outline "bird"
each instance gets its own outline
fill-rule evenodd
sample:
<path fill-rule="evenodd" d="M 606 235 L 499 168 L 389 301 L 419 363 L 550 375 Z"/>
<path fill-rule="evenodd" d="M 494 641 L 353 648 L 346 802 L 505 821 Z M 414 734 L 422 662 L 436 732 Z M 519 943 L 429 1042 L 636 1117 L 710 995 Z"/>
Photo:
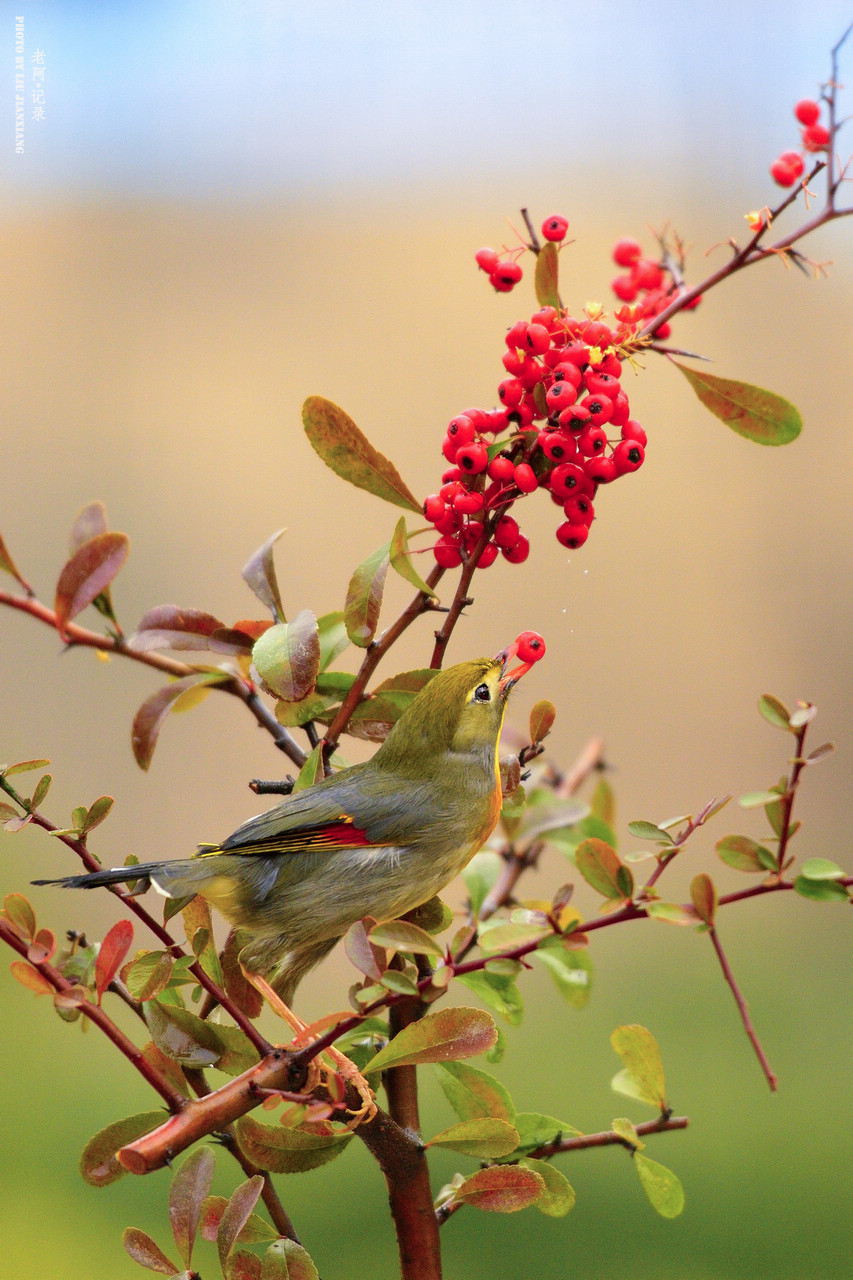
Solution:
<path fill-rule="evenodd" d="M 325 957 L 355 922 L 367 917 L 383 922 L 397 918 L 432 899 L 458 874 L 489 837 L 497 823 L 502 802 L 498 746 L 508 696 L 516 683 L 544 653 L 544 641 L 527 631 L 496 657 L 464 661 L 437 673 L 414 698 L 370 760 L 344 768 L 304 790 L 290 794 L 270 810 L 246 821 L 218 845 L 202 845 L 193 857 L 133 865 L 33 883 L 85 889 L 137 881 L 136 892 L 152 886 L 169 899 L 199 894 L 247 939 L 240 960 L 249 971 L 261 975 L 288 1007 L 302 978 Z M 516 653 L 522 665 L 508 670 Z"/>

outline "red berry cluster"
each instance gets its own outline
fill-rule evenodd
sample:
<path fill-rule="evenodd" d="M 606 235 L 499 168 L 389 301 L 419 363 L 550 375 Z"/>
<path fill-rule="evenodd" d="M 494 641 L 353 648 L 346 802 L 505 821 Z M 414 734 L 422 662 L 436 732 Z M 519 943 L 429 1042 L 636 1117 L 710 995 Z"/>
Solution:
<path fill-rule="evenodd" d="M 521 281 L 523 273 L 521 266 L 514 258 L 510 257 L 501 260 L 498 252 L 487 247 L 477 251 L 475 257 L 478 267 L 486 273 L 494 289 L 499 292 L 509 292 Z M 568 220 L 561 215 L 552 215 L 542 223 L 541 232 L 546 240 L 559 243 L 565 238 L 569 225 Z"/>
<path fill-rule="evenodd" d="M 598 315 L 576 319 L 552 306 L 544 306 L 528 320 L 520 320 L 507 332 L 503 364 L 508 376 L 498 385 L 499 409 L 468 408 L 450 421 L 441 447 L 449 467 L 443 474 L 441 490 L 425 499 L 424 512 L 440 536 L 433 553 L 441 566 L 455 568 L 480 545 L 479 567 L 489 567 L 501 553 L 510 563 L 522 563 L 529 555 L 529 542 L 507 509 L 522 496 L 544 487 L 563 515 L 555 536 L 565 547 L 578 548 L 586 541 L 594 515 L 594 501 L 598 487 L 637 469 L 643 464 L 647 433 L 630 415 L 629 399 L 621 384 L 622 366 L 642 321 L 621 318 L 613 330 Z"/>
<path fill-rule="evenodd" d="M 785 151 L 770 165 L 770 173 L 777 184 L 785 188 L 790 187 L 802 177 L 805 167 L 803 152 L 818 152 L 828 148 L 830 141 L 830 132 L 819 120 L 821 109 L 819 102 L 809 99 L 802 99 L 795 105 L 794 114 L 801 126 L 802 151 Z"/>
<path fill-rule="evenodd" d="M 625 269 L 624 273 L 616 276 L 611 282 L 611 289 L 620 300 L 627 304 L 634 304 L 630 312 L 625 309 L 616 318 L 633 319 L 644 324 L 664 310 L 672 302 L 675 295 L 676 283 L 667 267 L 653 258 L 643 256 L 642 247 L 637 240 L 625 237 L 617 241 L 613 250 L 613 258 L 617 265 Z M 665 340 L 671 335 L 671 326 L 666 322 L 655 330 L 655 339 Z M 685 310 L 692 309 L 699 305 L 702 297 L 697 297 L 685 306 Z"/>

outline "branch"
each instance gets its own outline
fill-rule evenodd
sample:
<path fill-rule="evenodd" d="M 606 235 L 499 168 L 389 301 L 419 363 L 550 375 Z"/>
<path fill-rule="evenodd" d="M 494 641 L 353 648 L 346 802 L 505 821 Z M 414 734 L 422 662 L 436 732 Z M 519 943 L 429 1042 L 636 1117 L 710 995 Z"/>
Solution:
<path fill-rule="evenodd" d="M 745 1000 L 740 991 L 719 940 L 716 928 L 712 925 L 708 931 L 724 976 L 731 989 L 738 1007 L 745 1030 L 751 1042 L 771 1090 L 776 1092 L 778 1085 L 778 1080 L 771 1068 L 752 1024 Z"/>
<path fill-rule="evenodd" d="M 173 678 L 178 678 L 199 673 L 209 669 L 176 660 L 152 651 L 138 652 L 128 648 L 123 639 L 98 633 L 68 622 L 64 627 L 66 647 L 84 646 L 130 659 L 158 670 Z M 273 737 L 276 745 L 300 769 L 308 756 L 284 726 L 279 725 L 271 711 L 262 703 L 252 684 L 235 673 L 211 687 L 236 697 L 244 703 L 259 725 Z M 37 600 L 17 596 L 0 590 L 0 604 L 19 610 L 42 622 L 58 632 L 56 614 Z"/>
<path fill-rule="evenodd" d="M 171 1084 L 107 1015 L 102 1008 L 81 996 L 75 1007 L 99 1028 L 161 1097 L 172 1112 L 178 1115 L 190 1105 L 184 1095 L 174 1088 Z M 28 955 L 29 943 L 19 935 L 0 917 L 0 939 L 26 959 L 29 965 L 41 975 L 57 994 L 78 996 L 80 990 L 48 962 L 31 960 Z"/>

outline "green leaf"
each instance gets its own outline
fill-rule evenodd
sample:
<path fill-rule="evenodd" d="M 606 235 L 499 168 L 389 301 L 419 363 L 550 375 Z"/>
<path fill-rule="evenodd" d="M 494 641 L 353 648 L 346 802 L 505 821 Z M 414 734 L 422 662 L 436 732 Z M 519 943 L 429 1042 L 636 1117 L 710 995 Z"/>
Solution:
<path fill-rule="evenodd" d="M 281 599 L 277 581 L 273 557 L 273 546 L 285 531 L 283 527 L 272 535 L 252 556 L 241 571 L 243 579 L 261 602 L 269 609 L 277 622 L 285 622 L 286 618 Z"/>
<path fill-rule="evenodd" d="M 356 568 L 349 582 L 343 615 L 348 638 L 355 644 L 363 648 L 372 642 L 378 623 L 387 571 L 390 561 L 390 543 L 386 543 L 369 556 Z"/>
<path fill-rule="evenodd" d="M 509 1213 L 519 1211 L 532 1205 L 545 1190 L 544 1179 L 535 1171 L 513 1165 L 494 1165 L 480 1170 L 464 1181 L 454 1192 L 454 1200 L 488 1212 Z"/>
<path fill-rule="evenodd" d="M 158 1110 L 136 1114 L 114 1123 L 97 1132 L 84 1147 L 79 1160 L 79 1170 L 83 1178 L 89 1185 L 97 1187 L 106 1186 L 124 1176 L 128 1172 L 115 1158 L 115 1152 L 129 1143 L 158 1127 L 164 1122 L 164 1111 Z"/>
<path fill-rule="evenodd" d="M 149 696 L 139 708 L 134 718 L 131 734 L 131 744 L 137 764 L 145 771 L 149 768 L 163 723 L 177 701 L 184 693 L 200 684 L 212 684 L 221 683 L 229 678 L 226 672 L 211 673 L 182 677 Z M 89 811 L 84 809 L 84 821 Z"/>
<path fill-rule="evenodd" d="M 636 1129 L 632 1122 L 626 1118 L 617 1118 L 611 1121 L 611 1130 L 618 1135 L 627 1143 L 628 1143 L 633 1151 L 641 1150 L 645 1145 L 638 1138 Z"/>
<path fill-rule="evenodd" d="M 544 1189 L 534 1203 L 535 1208 L 545 1215 L 552 1217 L 562 1217 L 569 1213 L 574 1206 L 576 1199 L 574 1190 L 560 1170 L 547 1161 L 525 1157 L 518 1161 L 519 1167 L 534 1171 L 544 1182 Z"/>
<path fill-rule="evenodd" d="M 684 1209 L 684 1192 L 680 1181 L 675 1174 L 660 1164 L 637 1152 L 632 1159 L 642 1186 L 653 1208 L 664 1218 L 676 1218 Z"/>
<path fill-rule="evenodd" d="M 89 807 L 84 820 L 82 829 L 84 834 L 92 830 L 103 822 L 109 814 L 114 804 L 113 796 L 101 796 Z"/>
<path fill-rule="evenodd" d="M 48 774 L 44 774 L 39 780 L 34 790 L 30 803 L 30 809 L 33 813 L 40 807 L 47 795 L 52 781 L 52 776 Z"/>
<path fill-rule="evenodd" d="M 592 815 L 612 827 L 615 817 L 615 801 L 612 788 L 607 778 L 603 774 L 597 781 L 590 803 Z"/>
<path fill-rule="evenodd" d="M 541 947 L 535 954 L 537 960 L 549 970 L 558 990 L 573 1008 L 582 1008 L 588 1003 L 591 992 L 592 970 L 592 961 L 585 951 L 568 951 L 561 947 Z"/>
<path fill-rule="evenodd" d="M 519 988 L 513 980 L 493 972 L 473 971 L 463 974 L 456 974 L 454 979 L 474 992 L 488 1006 L 503 1017 L 512 1026 L 520 1025 L 523 1014 L 523 1001 Z"/>
<path fill-rule="evenodd" d="M 717 893 L 714 885 L 708 874 L 700 873 L 692 880 L 690 888 L 691 900 L 696 911 L 703 922 L 709 926 L 713 926 L 717 903 Z"/>
<path fill-rule="evenodd" d="M 409 548 L 405 517 L 401 517 L 396 526 L 390 544 L 390 563 L 392 568 L 402 577 L 423 594 L 433 599 L 437 598 L 436 594 L 418 574 L 414 567 L 412 553 Z"/>
<path fill-rule="evenodd" d="M 319 1167 L 340 1155 L 353 1136 L 351 1131 L 333 1131 L 322 1133 L 278 1125 L 272 1126 L 260 1124 L 247 1114 L 237 1121 L 236 1130 L 238 1142 L 244 1154 L 258 1166 L 273 1172 L 286 1173 L 304 1172 Z"/>
<path fill-rule="evenodd" d="M 435 1135 L 426 1145 L 430 1147 L 440 1147 L 484 1159 L 496 1159 L 510 1154 L 518 1147 L 519 1136 L 514 1127 L 505 1120 L 492 1117 L 479 1117 L 461 1121 Z"/>
<path fill-rule="evenodd" d="M 539 743 L 548 735 L 554 723 L 556 715 L 556 709 L 553 703 L 546 699 L 542 699 L 535 704 L 530 713 L 529 724 L 530 743 Z"/>
<path fill-rule="evenodd" d="M 557 245 L 549 240 L 537 253 L 534 281 L 536 296 L 541 307 L 552 306 L 559 310 L 561 306 L 558 285 L 558 252 Z"/>
<path fill-rule="evenodd" d="M 482 951 L 486 953 L 509 950 L 526 945 L 531 942 L 537 942 L 551 933 L 550 926 L 534 923 L 515 923 L 500 921 L 492 927 L 486 929 L 485 922 L 480 931 L 479 942 Z"/>
<path fill-rule="evenodd" d="M 422 954 L 442 957 L 445 950 L 427 932 L 415 925 L 403 920 L 394 920 L 374 927 L 370 932 L 370 941 L 378 946 L 414 954 Z"/>
<path fill-rule="evenodd" d="M 273 1243 L 266 1252 L 263 1259 L 261 1280 L 319 1280 L 319 1274 L 313 1261 L 302 1245 L 288 1238 L 281 1238 Z"/>
<path fill-rule="evenodd" d="M 435 1065 L 434 1070 L 445 1096 L 461 1121 L 489 1117 L 500 1119 L 510 1124 L 514 1123 L 516 1111 L 509 1093 L 503 1084 L 489 1073 L 461 1062 L 448 1062 Z"/>
<path fill-rule="evenodd" d="M 99 595 L 117 575 L 129 555 L 129 539 L 123 533 L 105 532 L 92 538 L 77 549 L 62 569 L 56 588 L 54 607 L 57 629 L 64 639 L 66 625 Z"/>
<path fill-rule="evenodd" d="M 556 1118 L 539 1113 L 518 1113 L 513 1120 L 513 1124 L 519 1134 L 519 1147 L 534 1150 L 553 1145 L 565 1137 L 581 1136 L 581 1131 L 571 1125 Z"/>
<path fill-rule="evenodd" d="M 624 1069 L 612 1082 L 612 1087 L 617 1091 L 651 1104 L 663 1112 L 666 1108 L 665 1081 L 659 1049 L 654 1036 L 643 1026 L 632 1024 L 618 1027 L 611 1034 L 611 1044 L 622 1060 Z"/>
<path fill-rule="evenodd" d="M 318 618 L 317 622 L 320 647 L 320 672 L 325 672 L 334 660 L 349 646 L 349 642 L 344 621 L 343 611 L 333 611 Z"/>
<path fill-rule="evenodd" d="M 323 750 L 323 745 L 321 741 L 309 754 L 299 773 L 293 786 L 292 793 L 307 789 L 314 785 L 324 777 Z"/>
<path fill-rule="evenodd" d="M 824 858 L 816 857 L 805 860 L 800 869 L 800 875 L 807 880 L 816 881 L 831 881 L 843 879 L 845 875 L 844 870 L 834 862 Z"/>
<path fill-rule="evenodd" d="M 790 732 L 790 713 L 783 703 L 773 696 L 764 694 L 759 698 L 758 707 L 760 713 L 770 724 Z"/>
<path fill-rule="evenodd" d="M 170 1187 L 168 1208 L 171 1228 L 178 1252 L 186 1267 L 190 1266 L 193 1248 L 201 1220 L 204 1203 L 209 1193 L 215 1168 L 215 1157 L 209 1147 L 199 1147 L 186 1158 L 174 1176 Z"/>
<path fill-rule="evenodd" d="M 223 1055 L 223 1045 L 218 1035 L 220 1029 L 187 1010 L 152 999 L 144 1007 L 145 1018 L 155 1045 L 166 1055 L 186 1067 L 203 1068 L 216 1064 Z"/>
<path fill-rule="evenodd" d="M 275 696 L 287 702 L 298 702 L 313 692 L 319 671 L 321 654 L 317 619 L 310 610 L 304 609 L 291 622 L 276 624 L 264 632 L 256 642 L 252 651 L 252 664 L 265 688 Z"/>
<path fill-rule="evenodd" d="M 154 950 L 140 954 L 123 970 L 122 978 L 131 996 L 138 1001 L 143 1002 L 154 998 L 166 988 L 172 975 L 174 961 L 170 953 L 164 950 Z"/>
<path fill-rule="evenodd" d="M 591 886 L 606 898 L 613 901 L 630 897 L 633 891 L 633 878 L 628 867 L 623 864 L 613 848 L 603 840 L 590 838 L 580 842 L 575 851 L 575 861 L 579 871 Z"/>
<path fill-rule="evenodd" d="M 10 777 L 25 772 L 43 768 L 50 764 L 50 760 L 46 759 L 36 759 L 17 763 L 2 770 L 3 776 Z"/>
<path fill-rule="evenodd" d="M 366 1065 L 365 1072 L 372 1072 L 406 1064 L 430 1062 L 440 1062 L 478 1055 L 491 1048 L 496 1042 L 496 1027 L 490 1015 L 484 1011 L 471 1008 L 458 1007 L 441 1009 L 406 1027 Z"/>
<path fill-rule="evenodd" d="M 476 919 L 487 895 L 496 883 L 504 865 L 503 859 L 496 853 L 489 850 L 483 850 L 474 856 L 463 871 L 462 875 L 469 894 L 472 915 Z"/>
<path fill-rule="evenodd" d="M 651 918 L 675 925 L 684 926 L 697 924 L 697 920 L 692 911 L 679 904 L 669 903 L 654 900 L 645 904 L 646 913 Z"/>
<path fill-rule="evenodd" d="M 746 792 L 738 798 L 738 804 L 745 809 L 761 807 L 774 803 L 779 799 L 778 793 L 771 790 Z"/>
<path fill-rule="evenodd" d="M 305 430 L 312 447 L 331 470 L 357 487 L 361 488 L 393 504 L 422 515 L 422 508 L 402 479 L 394 465 L 374 448 L 349 416 L 337 405 L 319 396 L 311 396 L 304 403 L 302 413 Z"/>
<path fill-rule="evenodd" d="M 847 889 L 837 881 L 828 879 L 824 880 L 809 879 L 802 875 L 798 875 L 794 881 L 794 888 L 797 893 L 806 898 L 816 901 L 848 901 L 849 897 Z"/>
<path fill-rule="evenodd" d="M 641 820 L 629 822 L 628 827 L 629 832 L 637 838 L 651 840 L 671 846 L 674 842 L 672 836 L 663 828 L 649 821 Z"/>
<path fill-rule="evenodd" d="M 673 364 L 681 371 L 704 406 L 734 431 L 758 444 L 778 446 L 791 442 L 799 435 L 802 428 L 801 416 L 794 406 L 778 395 L 747 383 L 721 378 L 703 371 L 699 372 L 673 360 Z"/>
<path fill-rule="evenodd" d="M 734 869 L 752 873 L 758 873 L 776 870 L 776 860 L 771 852 L 747 836 L 727 835 L 717 842 L 715 848 L 722 861 Z"/>
<path fill-rule="evenodd" d="M 122 1238 L 124 1247 L 131 1258 L 146 1269 L 173 1277 L 177 1277 L 179 1273 L 179 1267 L 167 1257 L 152 1238 L 139 1228 L 127 1228 L 123 1231 Z"/>

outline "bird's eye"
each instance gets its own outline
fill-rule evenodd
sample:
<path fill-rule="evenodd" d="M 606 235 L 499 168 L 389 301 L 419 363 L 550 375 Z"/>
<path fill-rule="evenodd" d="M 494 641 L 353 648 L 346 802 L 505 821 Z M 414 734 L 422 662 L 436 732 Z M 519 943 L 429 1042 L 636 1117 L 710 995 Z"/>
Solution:
<path fill-rule="evenodd" d="M 488 702 L 491 698 L 491 693 L 489 687 L 486 683 L 482 683 L 474 690 L 473 700 L 480 702 Z"/>

